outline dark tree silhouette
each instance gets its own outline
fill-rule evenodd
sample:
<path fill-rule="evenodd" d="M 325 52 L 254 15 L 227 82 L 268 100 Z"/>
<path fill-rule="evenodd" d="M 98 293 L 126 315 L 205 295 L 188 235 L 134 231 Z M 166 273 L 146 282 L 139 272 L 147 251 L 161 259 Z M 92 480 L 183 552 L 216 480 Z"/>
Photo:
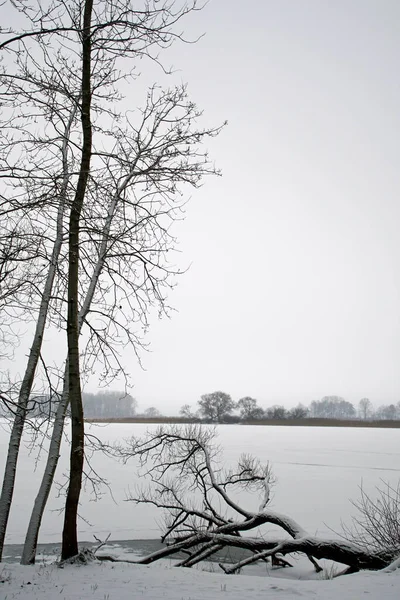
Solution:
<path fill-rule="evenodd" d="M 221 391 L 217 391 L 212 393 L 201 396 L 201 400 L 198 401 L 200 415 L 205 419 L 213 423 L 223 423 L 225 418 L 232 413 L 236 406 L 230 395 Z"/>
<path fill-rule="evenodd" d="M 239 400 L 236 407 L 239 409 L 241 418 L 243 420 L 253 420 L 262 419 L 264 415 L 264 410 L 258 406 L 257 402 L 254 398 L 248 397 L 244 397 Z"/>

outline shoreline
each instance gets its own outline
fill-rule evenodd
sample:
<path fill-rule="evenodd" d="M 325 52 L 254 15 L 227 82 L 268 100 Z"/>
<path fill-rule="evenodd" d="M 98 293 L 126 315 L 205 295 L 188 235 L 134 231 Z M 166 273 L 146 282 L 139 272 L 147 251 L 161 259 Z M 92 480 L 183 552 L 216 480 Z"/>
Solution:
<path fill-rule="evenodd" d="M 245 421 L 218 423 L 214 423 L 192 419 L 188 419 L 177 417 L 158 417 L 154 418 L 138 417 L 121 417 L 119 418 L 85 418 L 85 422 L 90 423 L 108 424 L 115 423 L 129 423 L 166 424 L 193 424 L 222 425 L 227 426 L 232 425 L 277 426 L 300 427 L 335 427 L 368 428 L 387 428 L 396 429 L 400 428 L 400 420 L 373 420 L 369 421 L 355 420 L 324 419 L 318 418 L 290 419 L 264 419 L 249 421 Z"/>

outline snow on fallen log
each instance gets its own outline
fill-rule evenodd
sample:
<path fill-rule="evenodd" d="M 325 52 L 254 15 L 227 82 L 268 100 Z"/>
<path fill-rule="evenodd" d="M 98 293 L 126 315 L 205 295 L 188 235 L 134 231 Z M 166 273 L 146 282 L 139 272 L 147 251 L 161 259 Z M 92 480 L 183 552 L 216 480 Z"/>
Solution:
<path fill-rule="evenodd" d="M 275 482 L 269 464 L 262 464 L 256 458 L 245 454 L 240 457 L 235 467 L 226 469 L 221 467 L 221 451 L 215 443 L 216 431 L 199 425 L 161 427 L 155 432 L 149 432 L 142 440 L 132 439 L 128 447 L 117 448 L 116 452 L 126 462 L 131 456 L 139 460 L 140 473 L 148 482 L 147 486 L 139 490 L 127 500 L 139 504 L 150 504 L 162 510 L 165 518 L 165 526 L 162 540 L 167 546 L 135 562 L 145 565 L 181 552 L 186 555 L 176 566 L 190 567 L 209 558 L 227 547 L 240 548 L 247 552 L 234 565 L 220 567 L 227 573 L 232 573 L 244 566 L 261 560 L 266 561 L 271 560 L 274 565 L 290 566 L 283 556 L 301 552 L 307 556 L 317 572 L 322 570 L 316 559 L 325 559 L 340 563 L 348 567 L 344 572 L 352 572 L 363 569 L 380 570 L 389 567 L 393 570 L 398 567 L 400 544 L 390 544 L 381 547 L 344 539 L 322 539 L 312 536 L 292 518 L 269 508 L 271 486 Z M 242 490 L 258 494 L 260 498 L 259 511 L 253 512 L 244 507 L 231 495 L 230 490 Z M 268 533 L 263 531 L 264 525 L 275 525 L 290 537 L 272 540 Z M 244 535 L 257 529 L 257 538 Z"/>

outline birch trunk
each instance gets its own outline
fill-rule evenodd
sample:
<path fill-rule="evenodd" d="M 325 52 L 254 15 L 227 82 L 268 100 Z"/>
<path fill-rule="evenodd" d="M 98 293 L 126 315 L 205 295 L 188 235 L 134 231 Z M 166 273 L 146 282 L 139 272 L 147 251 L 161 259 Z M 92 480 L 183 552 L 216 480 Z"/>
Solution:
<path fill-rule="evenodd" d="M 68 364 L 65 370 L 62 396 L 57 408 L 47 460 L 41 483 L 30 518 L 21 559 L 21 564 L 34 564 L 35 560 L 38 537 L 43 515 L 54 478 L 59 458 L 66 411 L 68 406 Z M 131 180 L 136 165 L 133 164 L 131 171 L 117 191 L 110 203 L 103 231 L 99 254 L 82 307 L 79 313 L 78 324 L 80 334 L 83 324 L 89 312 L 94 295 L 106 258 L 109 235 L 118 200 L 121 194 Z"/>
<path fill-rule="evenodd" d="M 64 376 L 64 384 L 62 396 L 57 407 L 50 445 L 45 469 L 40 487 L 34 503 L 25 539 L 24 546 L 21 558 L 21 564 L 26 565 L 35 563 L 36 552 L 39 532 L 45 507 L 49 496 L 59 458 L 66 411 L 68 406 L 68 365 L 66 365 Z"/>
<path fill-rule="evenodd" d="M 21 564 L 34 564 L 39 532 L 43 515 L 54 478 L 59 458 L 66 411 L 68 406 L 68 364 L 65 370 L 62 396 L 56 412 L 52 435 L 46 464 L 41 483 L 30 518 L 21 559 Z M 85 320 L 90 310 L 97 285 L 107 257 L 107 249 L 111 227 L 116 210 L 118 200 L 134 176 L 137 161 L 134 161 L 128 174 L 116 191 L 109 206 L 102 235 L 98 258 L 92 274 L 88 289 L 78 317 L 78 327 L 80 335 Z"/>
<path fill-rule="evenodd" d="M 76 109 L 73 109 L 66 130 L 62 148 L 63 156 L 63 181 L 60 196 L 60 202 L 57 213 L 56 236 L 50 261 L 50 265 L 41 299 L 38 318 L 25 372 L 21 386 L 13 425 L 10 438 L 0 501 L 0 561 L 1 561 L 7 527 L 14 489 L 19 451 L 25 422 L 28 403 L 31 392 L 42 345 L 48 310 L 56 272 L 58 260 L 63 242 L 63 224 L 66 200 L 68 180 L 67 149 L 67 142 L 71 126 L 75 116 Z"/>
<path fill-rule="evenodd" d="M 53 250 L 50 266 L 42 296 L 39 313 L 32 345 L 29 354 L 28 361 L 24 377 L 21 385 L 16 412 L 11 432 L 0 499 L 0 560 L 1 560 L 7 526 L 14 488 L 16 475 L 16 470 L 20 446 L 24 425 L 26 418 L 26 411 L 40 354 L 50 298 L 55 276 L 57 260 L 62 244 L 62 232 L 57 237 Z"/>

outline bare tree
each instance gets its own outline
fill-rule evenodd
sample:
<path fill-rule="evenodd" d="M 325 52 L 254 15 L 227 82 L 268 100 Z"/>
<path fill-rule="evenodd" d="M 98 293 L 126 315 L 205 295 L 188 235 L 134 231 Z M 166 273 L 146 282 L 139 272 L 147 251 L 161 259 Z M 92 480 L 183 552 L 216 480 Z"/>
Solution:
<path fill-rule="evenodd" d="M 166 229 L 157 230 L 160 219 L 173 219 L 173 192 L 167 189 L 170 168 L 174 166 L 175 186 L 181 180 L 196 185 L 200 177 L 207 172 L 208 167 L 199 153 L 198 142 L 214 131 L 198 131 L 193 127 L 198 114 L 193 105 L 189 102 L 184 87 L 161 93 L 156 96 L 156 90 L 151 90 L 137 128 L 132 133 L 137 145 L 134 165 L 123 159 L 125 154 L 121 145 L 115 154 L 122 163 L 118 186 L 111 195 L 106 211 L 107 217 L 99 227 L 93 251 L 88 254 L 97 257 L 97 262 L 92 262 L 92 277 L 86 286 L 87 292 L 80 311 L 79 322 L 80 331 L 85 325 L 89 330 L 88 347 L 86 351 L 88 368 L 100 357 L 111 380 L 121 368 L 118 355 L 118 341 L 123 338 L 136 349 L 141 344 L 134 331 L 136 324 L 135 314 L 139 320 L 139 325 L 146 324 L 146 310 L 157 302 L 162 310 L 165 295 L 161 287 L 167 285 L 168 270 L 163 264 L 163 253 L 172 248 L 173 242 Z M 38 529 L 57 464 L 68 393 L 64 388 L 56 417 L 54 430 L 44 477 L 36 500 L 27 535 L 22 559 L 25 563 L 34 561 Z M 110 302 L 108 296 L 104 296 L 103 290 L 109 288 L 111 277 L 114 287 L 114 301 Z M 146 191 L 141 194 L 135 189 L 146 182 Z M 107 321 L 112 329 L 107 336 L 104 331 L 104 325 Z M 84 220 L 88 230 L 93 221 L 88 218 Z M 125 135 L 124 144 L 131 144 L 131 137 Z M 148 167 L 148 159 L 153 156 L 153 168 Z M 116 201 L 124 194 L 124 204 Z M 182 160 L 177 168 L 177 159 L 181 154 Z M 166 135 L 164 127 L 167 122 L 169 130 Z M 130 205 L 133 209 L 130 215 L 127 209 Z M 99 177 L 96 185 L 105 180 Z M 149 128 L 147 132 L 144 128 L 145 122 Z M 121 306 L 126 306 L 126 311 L 121 311 Z M 107 172 L 111 168 L 108 161 Z"/>
<path fill-rule="evenodd" d="M 362 398 L 359 402 L 358 407 L 358 411 L 361 418 L 361 419 L 366 420 L 371 417 L 373 410 L 372 404 L 370 400 L 367 398 Z"/>
<path fill-rule="evenodd" d="M 382 420 L 396 420 L 400 418 L 400 404 L 397 405 L 392 404 L 386 405 L 379 406 L 375 413 L 375 418 Z"/>
<path fill-rule="evenodd" d="M 313 401 L 310 406 L 311 415 L 316 418 L 348 419 L 354 418 L 356 414 L 353 404 L 338 396 L 325 396 L 319 401 Z"/>
<path fill-rule="evenodd" d="M 151 406 L 144 410 L 144 416 L 148 417 L 149 418 L 156 418 L 161 416 L 161 414 L 159 410 L 155 407 L 153 406 Z"/>
<path fill-rule="evenodd" d="M 309 409 L 300 403 L 295 407 L 294 407 L 288 411 L 288 418 L 296 419 L 300 419 L 307 418 L 309 415 Z"/>
<path fill-rule="evenodd" d="M 84 426 L 81 387 L 79 349 L 79 264 L 81 216 L 85 199 L 92 152 L 91 90 L 92 92 L 91 67 L 93 39 L 92 34 L 92 22 L 93 0 L 85 0 L 83 10 L 82 28 L 80 32 L 81 44 L 81 103 L 80 107 L 82 132 L 81 159 L 77 184 L 75 193 L 70 210 L 68 230 L 68 278 L 67 299 L 68 303 L 67 324 L 68 358 L 68 395 L 71 412 L 71 442 L 69 483 L 65 507 L 61 557 L 64 560 L 78 554 L 77 519 L 79 498 L 81 489 L 84 458 Z"/>
<path fill-rule="evenodd" d="M 58 173 L 61 180 L 60 188 L 58 194 L 58 205 L 56 219 L 56 226 L 47 274 L 44 280 L 36 319 L 36 326 L 23 379 L 19 390 L 13 426 L 11 432 L 0 500 L 0 560 L 2 553 L 6 530 L 13 493 L 18 456 L 29 400 L 42 347 L 43 337 L 59 259 L 63 240 L 64 213 L 66 208 L 66 192 L 69 181 L 68 164 L 68 145 L 69 131 L 75 118 L 76 110 L 74 106 L 63 111 L 63 117 L 67 113 L 64 130 L 58 139 L 60 165 Z M 20 98 L 32 99 L 31 92 L 20 88 Z M 5 95 L 10 95 L 11 91 L 15 91 L 15 85 L 8 85 Z M 16 212 L 14 198 L 9 202 L 10 210 Z M 25 184 L 32 183 L 32 179 L 22 176 Z M 42 187 L 45 183 L 38 172 L 34 179 L 40 178 Z M 28 264 L 32 269 L 32 260 Z M 54 182 L 53 175 L 50 183 Z M 26 293 L 23 300 L 27 300 Z M 54 112 L 57 108 L 53 106 Z M 57 143 L 52 140 L 52 144 Z M 29 202 L 30 194 L 27 199 Z"/>
<path fill-rule="evenodd" d="M 128 114 L 123 120 L 114 107 L 119 97 L 117 82 L 132 77 L 132 65 L 121 71 L 122 61 L 147 56 L 159 63 L 158 50 L 183 37 L 173 29 L 181 18 L 196 8 L 196 1 L 176 7 L 173 3 L 145 2 L 145 10 L 136 10 L 128 0 L 102 3 L 94 15 L 91 0 L 66 2 L 60 0 L 46 13 L 39 4 L 32 8 L 18 1 L 14 3 L 28 21 L 27 27 L 18 32 L 1 31 L 7 36 L 0 46 L 14 53 L 17 74 L 3 73 L 7 81 L 19 81 L 22 88 L 28 81 L 38 92 L 48 94 L 41 102 L 44 107 L 44 120 L 53 122 L 52 98 L 70 101 L 81 121 L 79 128 L 62 136 L 73 156 L 74 170 L 69 164 L 68 207 L 68 255 L 58 263 L 57 279 L 51 298 L 53 311 L 59 317 L 58 326 L 67 326 L 68 357 L 49 457 L 50 465 L 46 470 L 46 492 L 41 487 L 39 509 L 36 505 L 35 529 L 39 524 L 57 461 L 59 444 L 67 403 L 71 405 L 72 428 L 70 481 L 65 514 L 62 557 L 66 558 L 77 552 L 76 513 L 80 490 L 83 461 L 84 436 L 78 337 L 84 323 L 89 332 L 83 368 L 90 369 L 100 355 L 103 362 L 105 378 L 115 378 L 122 370 L 116 339 L 137 346 L 141 343 L 131 323 L 148 325 L 146 314 L 150 306 L 165 307 L 164 287 L 169 287 L 168 277 L 178 270 L 163 265 L 163 259 L 173 243 L 168 224 L 180 208 L 176 201 L 180 194 L 179 184 L 198 186 L 204 174 L 217 173 L 205 154 L 196 148 L 205 138 L 217 134 L 219 129 L 198 130 L 192 126 L 200 114 L 193 103 L 188 101 L 185 87 L 164 91 L 150 89 L 139 128 L 132 127 Z M 14 179 L 23 178 L 28 183 L 39 180 L 35 169 L 22 171 L 8 165 Z M 47 207 L 47 199 L 37 194 L 30 207 Z M 42 146 L 32 138 L 29 145 L 36 151 Z M 43 69 L 50 75 L 47 79 L 41 75 Z M 106 122 L 102 128 L 99 124 L 99 116 Z M 30 539 L 37 539 L 37 530 Z M 32 547 L 26 556 L 32 556 Z"/>
<path fill-rule="evenodd" d="M 135 415 L 138 403 L 137 400 L 125 391 L 118 391 L 106 390 L 93 393 L 83 392 L 83 401 L 85 417 L 87 419 L 125 417 L 131 417 Z"/>
<path fill-rule="evenodd" d="M 0 315 L 1 322 L 0 341 L 0 359 L 12 359 L 15 347 L 19 344 L 18 328 L 15 326 L 18 322 L 17 314 L 19 312 L 16 307 L 20 306 L 21 298 L 27 298 L 31 294 L 37 272 L 33 265 L 37 260 L 40 250 L 38 246 L 39 240 L 29 223 L 21 223 L 19 217 L 8 215 L 4 200 L 0 209 Z M 4 391 L 4 378 L 3 370 L 0 382 L 1 389 Z"/>
<path fill-rule="evenodd" d="M 257 401 L 253 398 L 249 397 L 245 397 L 238 400 L 237 407 L 240 411 L 240 415 L 243 420 L 250 420 L 259 419 L 263 418 L 264 414 L 264 410 L 258 406 Z"/>
<path fill-rule="evenodd" d="M 266 417 L 270 419 L 286 419 L 288 415 L 288 412 L 283 406 L 279 405 L 275 405 L 267 408 L 265 412 Z"/>
<path fill-rule="evenodd" d="M 190 419 L 196 419 L 197 417 L 196 413 L 193 413 L 192 410 L 191 406 L 188 404 L 184 404 L 180 409 L 179 413 L 183 418 Z"/>
<path fill-rule="evenodd" d="M 229 568 L 220 565 L 226 573 L 232 573 L 244 566 L 262 560 L 298 552 L 306 554 L 316 569 L 322 570 L 315 559 L 324 558 L 347 565 L 347 572 L 353 572 L 359 569 L 381 569 L 391 564 L 400 555 L 400 543 L 393 538 L 385 547 L 363 547 L 359 540 L 351 541 L 337 539 L 327 540 L 311 536 L 290 517 L 276 512 L 269 508 L 271 485 L 273 481 L 270 467 L 247 455 L 241 456 L 236 466 L 230 469 L 221 468 L 221 454 L 215 443 L 215 430 L 193 425 L 182 427 L 159 428 L 155 433 L 150 433 L 142 440 L 132 439 L 127 448 L 117 448 L 117 454 L 126 461 L 133 457 L 139 460 L 142 475 L 148 483 L 127 499 L 137 504 L 146 503 L 161 509 L 164 514 L 164 524 L 162 540 L 167 543 L 166 547 L 136 562 L 147 564 L 182 551 L 188 555 L 176 565 L 191 567 L 226 547 L 234 546 L 251 552 Z M 234 492 L 239 489 L 258 494 L 260 505 L 258 511 L 249 510 L 235 500 Z M 287 536 L 273 539 L 262 527 L 267 524 L 274 524 L 283 530 Z M 257 528 L 257 535 L 252 537 L 247 534 Z"/>
<path fill-rule="evenodd" d="M 396 488 L 387 482 L 382 482 L 382 485 L 376 488 L 375 494 L 367 493 L 362 485 L 360 488 L 360 499 L 352 502 L 357 511 L 357 515 L 353 519 L 352 527 L 348 527 L 344 526 L 344 538 L 361 546 L 367 550 L 372 548 L 377 552 L 381 552 L 391 548 L 400 548 L 400 480 Z"/>
<path fill-rule="evenodd" d="M 226 417 L 231 414 L 235 407 L 235 404 L 230 395 L 221 391 L 217 391 L 212 393 L 202 395 L 200 400 L 198 401 L 199 407 L 199 412 L 205 419 L 215 423 L 222 423 Z"/>

